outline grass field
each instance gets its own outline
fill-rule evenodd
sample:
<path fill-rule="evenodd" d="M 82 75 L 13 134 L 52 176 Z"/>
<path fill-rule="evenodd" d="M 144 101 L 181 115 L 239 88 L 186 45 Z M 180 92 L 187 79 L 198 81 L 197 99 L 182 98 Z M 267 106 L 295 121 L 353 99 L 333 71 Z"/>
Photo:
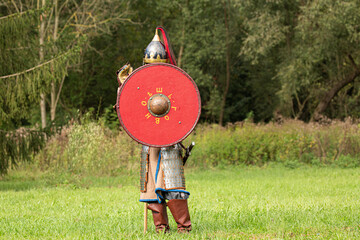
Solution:
<path fill-rule="evenodd" d="M 149 214 L 149 231 L 144 237 L 143 230 L 143 204 L 138 202 L 139 193 L 137 185 L 138 181 L 138 174 L 112 177 L 84 177 L 65 175 L 54 176 L 15 171 L 0 181 L 0 239 L 173 239 L 186 238 L 205 239 L 360 239 L 360 169 L 318 168 L 306 168 L 289 169 L 282 167 L 254 168 L 249 167 L 217 170 L 189 170 L 186 175 L 188 189 L 191 193 L 189 201 L 193 230 L 190 235 L 180 235 L 176 233 L 176 224 L 170 216 L 171 233 L 165 236 L 156 234 Z"/>

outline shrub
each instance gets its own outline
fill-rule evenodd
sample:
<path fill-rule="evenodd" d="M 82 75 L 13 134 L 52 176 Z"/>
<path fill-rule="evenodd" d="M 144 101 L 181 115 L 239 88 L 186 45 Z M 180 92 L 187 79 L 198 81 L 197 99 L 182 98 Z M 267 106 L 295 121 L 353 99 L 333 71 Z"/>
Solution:
<path fill-rule="evenodd" d="M 307 124 L 299 121 L 288 120 L 284 124 L 280 125 L 272 123 L 266 124 L 257 124 L 246 122 L 228 125 L 227 127 L 221 127 L 217 125 L 200 125 L 190 138 L 194 139 L 197 144 L 193 151 L 193 155 L 189 164 L 194 166 L 199 165 L 206 165 L 215 166 L 224 164 L 229 165 L 235 164 L 257 165 L 261 166 L 270 162 L 291 163 L 293 166 L 295 161 L 306 164 L 335 164 L 340 161 L 353 161 L 357 162 L 360 156 L 360 139 L 359 128 L 356 124 L 352 124 L 348 122 L 334 122 L 330 125 L 325 126 L 314 123 Z M 351 166 L 357 166 L 354 162 Z"/>
<path fill-rule="evenodd" d="M 63 129 L 61 133 L 48 141 L 47 145 L 40 154 L 36 156 L 35 161 L 41 168 L 51 170 L 60 170 L 69 171 L 75 173 L 98 174 L 108 174 L 115 173 L 124 169 L 132 169 L 136 158 L 139 154 L 139 148 L 135 142 L 130 140 L 128 136 L 123 131 L 117 132 L 113 132 L 99 124 L 94 122 L 89 122 L 82 124 L 75 124 Z"/>
<path fill-rule="evenodd" d="M 360 167 L 360 141 L 359 126 L 346 122 L 335 122 L 330 125 L 324 126 L 313 123 L 308 124 L 297 121 L 286 121 L 281 125 L 272 123 L 266 124 L 256 124 L 248 122 L 236 123 L 224 127 L 214 124 L 199 124 L 193 133 L 185 140 L 184 145 L 189 144 L 191 140 L 196 142 L 192 155 L 187 162 L 187 166 L 194 167 L 220 167 L 228 165 L 253 165 L 262 166 L 271 163 L 280 163 L 290 168 L 295 168 L 305 164 L 320 166 L 331 165 L 342 167 Z M 84 174 L 116 174 L 123 171 L 138 171 L 140 152 L 140 146 L 134 141 L 122 130 L 112 131 L 101 123 L 84 120 L 82 124 L 75 124 L 63 129 L 61 133 L 50 139 L 44 149 L 35 158 L 35 163 L 42 169 Z"/>

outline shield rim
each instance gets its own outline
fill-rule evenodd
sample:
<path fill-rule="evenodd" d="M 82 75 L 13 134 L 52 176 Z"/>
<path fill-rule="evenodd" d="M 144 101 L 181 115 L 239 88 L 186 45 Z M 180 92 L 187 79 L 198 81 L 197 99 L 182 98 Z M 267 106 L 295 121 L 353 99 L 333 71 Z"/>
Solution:
<path fill-rule="evenodd" d="M 133 140 L 146 146 L 153 147 L 157 147 L 159 148 L 172 146 L 182 141 L 190 135 L 195 128 L 199 120 L 201 113 L 201 99 L 199 90 L 194 80 L 182 69 L 174 65 L 166 63 L 149 63 L 151 64 L 146 64 L 136 69 L 126 78 L 124 82 L 121 86 L 119 91 L 118 92 L 116 105 L 117 115 L 121 125 L 125 131 Z M 199 105 L 199 107 L 196 119 L 192 127 L 183 137 L 178 140 L 173 142 L 173 143 L 162 145 L 152 144 L 146 143 L 138 139 L 130 133 L 126 127 L 125 127 L 120 114 L 120 103 L 119 105 L 120 96 L 124 88 L 124 87 L 127 83 L 132 77 L 135 74 L 143 69 L 150 67 L 158 66 L 162 66 L 171 67 L 179 71 L 185 75 L 190 81 L 193 85 L 195 89 Z"/>

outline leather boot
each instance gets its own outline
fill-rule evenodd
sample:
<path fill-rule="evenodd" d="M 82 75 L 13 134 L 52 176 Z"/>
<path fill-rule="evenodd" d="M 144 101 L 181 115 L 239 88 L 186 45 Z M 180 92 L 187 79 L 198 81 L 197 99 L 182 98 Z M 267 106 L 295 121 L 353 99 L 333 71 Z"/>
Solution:
<path fill-rule="evenodd" d="M 152 212 L 154 223 L 156 230 L 157 233 L 162 232 L 167 232 L 169 229 L 168 218 L 166 208 L 166 204 L 165 202 L 163 203 L 152 203 L 148 204 L 148 210 L 149 208 Z"/>
<path fill-rule="evenodd" d="M 188 208 L 187 199 L 170 199 L 167 204 L 177 224 L 177 226 L 178 232 L 185 233 L 191 231 L 191 225 L 190 216 Z"/>

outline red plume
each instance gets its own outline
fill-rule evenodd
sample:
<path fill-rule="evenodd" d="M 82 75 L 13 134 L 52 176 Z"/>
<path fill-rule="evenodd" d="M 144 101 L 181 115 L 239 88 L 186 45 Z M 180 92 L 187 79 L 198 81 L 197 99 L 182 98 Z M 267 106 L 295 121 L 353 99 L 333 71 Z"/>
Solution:
<path fill-rule="evenodd" d="M 158 26 L 156 29 L 160 30 L 162 34 L 162 39 L 163 39 L 166 51 L 168 53 L 170 64 L 177 65 L 174 53 L 171 47 L 170 40 L 165 29 L 161 26 Z"/>

